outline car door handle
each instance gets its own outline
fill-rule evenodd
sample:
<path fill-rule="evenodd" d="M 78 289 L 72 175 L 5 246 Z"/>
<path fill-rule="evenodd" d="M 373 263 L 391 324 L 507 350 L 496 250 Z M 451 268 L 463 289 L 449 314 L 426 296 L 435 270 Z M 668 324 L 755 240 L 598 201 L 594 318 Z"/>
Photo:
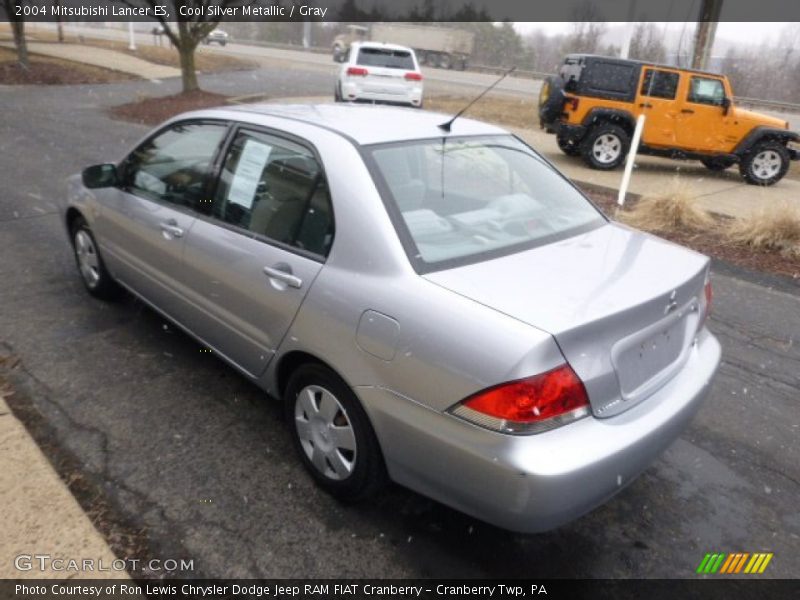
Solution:
<path fill-rule="evenodd" d="M 295 288 L 301 288 L 302 284 L 302 280 L 291 273 L 281 269 L 272 267 L 264 267 L 263 272 L 269 277 L 280 281 L 287 284 L 289 286 Z"/>
<path fill-rule="evenodd" d="M 682 108 L 681 113 L 688 114 L 693 114 L 696 112 L 692 109 L 683 109 Z"/>
<path fill-rule="evenodd" d="M 643 108 L 651 108 L 654 106 L 650 103 L 641 103 L 639 106 Z"/>
<path fill-rule="evenodd" d="M 184 234 L 184 230 L 176 225 L 175 220 L 171 220 L 166 222 L 162 222 L 160 225 L 161 230 L 167 233 L 176 238 L 181 238 Z"/>

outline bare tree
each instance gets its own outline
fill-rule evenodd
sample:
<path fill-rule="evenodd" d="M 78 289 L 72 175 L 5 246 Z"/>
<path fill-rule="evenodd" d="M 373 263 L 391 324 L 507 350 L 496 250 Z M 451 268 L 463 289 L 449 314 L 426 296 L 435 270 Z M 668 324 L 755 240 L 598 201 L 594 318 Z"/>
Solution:
<path fill-rule="evenodd" d="M 12 30 L 17 56 L 18 65 L 27 71 L 29 67 L 29 60 L 24 28 L 25 26 L 24 17 L 17 15 L 18 7 L 22 6 L 24 0 L 3 0 L 3 5 L 9 21 Z"/>
<path fill-rule="evenodd" d="M 607 24 L 601 20 L 601 16 L 596 5 L 590 2 L 586 1 L 573 12 L 574 16 L 571 33 L 565 38 L 564 53 L 597 53 L 600 48 L 601 41 L 607 30 Z"/>
<path fill-rule="evenodd" d="M 169 21 L 166 16 L 153 16 L 160 23 L 164 33 L 178 51 L 182 78 L 182 89 L 184 93 L 199 90 L 195 64 L 195 52 L 198 45 L 206 36 L 218 26 L 222 19 L 219 9 L 214 11 L 214 16 L 209 16 L 211 7 L 225 8 L 242 6 L 251 4 L 253 0 L 114 0 L 124 4 L 135 7 L 147 6 L 151 8 L 150 14 L 158 15 L 162 12 L 156 10 L 156 6 L 167 6 L 167 11 L 175 21 Z M 185 14 L 181 14 L 181 7 Z"/>
<path fill-rule="evenodd" d="M 663 41 L 663 36 L 653 23 L 647 23 L 641 22 L 636 25 L 632 36 L 629 54 L 630 58 L 661 63 L 666 59 L 666 47 Z"/>

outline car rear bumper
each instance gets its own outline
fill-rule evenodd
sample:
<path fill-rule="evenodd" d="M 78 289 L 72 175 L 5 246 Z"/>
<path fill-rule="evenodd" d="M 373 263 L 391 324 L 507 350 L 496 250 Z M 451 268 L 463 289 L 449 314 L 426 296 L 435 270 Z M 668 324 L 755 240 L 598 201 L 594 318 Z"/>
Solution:
<path fill-rule="evenodd" d="M 537 532 L 555 528 L 584 514 L 608 500 L 648 467 L 655 458 L 679 436 L 707 394 L 720 360 L 721 350 L 716 338 L 704 330 L 683 369 L 651 397 L 616 417 L 601 419 L 588 417 L 569 425 L 537 435 L 513 436 L 495 433 L 433 410 L 381 388 L 357 387 L 356 392 L 363 402 L 378 435 L 390 475 L 397 482 L 480 519 L 514 531 Z"/>
<path fill-rule="evenodd" d="M 341 88 L 342 92 L 342 96 L 345 101 L 365 101 L 419 106 L 422 102 L 423 92 L 422 87 L 417 86 L 394 90 L 390 93 L 381 93 L 364 89 L 356 83 L 344 83 Z"/>

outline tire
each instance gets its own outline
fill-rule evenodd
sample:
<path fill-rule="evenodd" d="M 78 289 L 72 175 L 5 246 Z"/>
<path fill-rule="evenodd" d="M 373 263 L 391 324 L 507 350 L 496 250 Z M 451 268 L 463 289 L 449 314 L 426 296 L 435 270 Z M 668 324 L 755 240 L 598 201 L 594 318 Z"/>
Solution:
<path fill-rule="evenodd" d="M 569 138 L 561 134 L 557 134 L 556 139 L 558 145 L 562 152 L 568 156 L 579 156 L 581 152 L 580 144 L 575 143 Z"/>
<path fill-rule="evenodd" d="M 611 123 L 603 123 L 592 128 L 581 143 L 581 154 L 587 165 L 594 169 L 603 170 L 611 170 L 617 168 L 624 160 L 628 152 L 630 144 L 630 137 L 624 129 Z"/>
<path fill-rule="evenodd" d="M 723 171 L 735 164 L 735 161 L 731 159 L 722 157 L 711 157 L 707 158 L 701 159 L 701 162 L 705 167 L 711 171 L 718 172 Z"/>
<path fill-rule="evenodd" d="M 542 123 L 551 123 L 558 120 L 561 116 L 564 107 L 565 99 L 563 92 L 563 80 L 558 76 L 549 76 L 543 81 L 539 96 L 539 118 Z"/>
<path fill-rule="evenodd" d="M 340 89 L 340 85 L 338 82 L 335 84 L 334 91 L 334 98 L 335 102 L 341 102 L 343 101 Z"/>
<path fill-rule="evenodd" d="M 225 47 L 227 43 L 226 41 L 221 41 L 220 43 L 221 47 Z"/>
<path fill-rule="evenodd" d="M 754 185 L 767 186 L 773 185 L 785 176 L 789 168 L 790 162 L 789 152 L 783 143 L 775 141 L 765 141 L 757 144 L 743 157 L 739 165 L 740 173 L 747 183 Z"/>
<path fill-rule="evenodd" d="M 330 369 L 320 364 L 310 363 L 298 367 L 290 378 L 284 395 L 285 409 L 293 442 L 304 465 L 318 486 L 343 501 L 355 501 L 371 496 L 383 486 L 387 478 L 381 450 L 369 420 L 359 401 L 348 385 Z"/>
<path fill-rule="evenodd" d="M 121 288 L 113 279 L 107 270 L 104 264 L 94 237 L 87 223 L 82 217 L 78 217 L 72 225 L 70 235 L 77 267 L 83 283 L 90 295 L 105 300 L 112 300 L 118 298 L 121 293 Z"/>

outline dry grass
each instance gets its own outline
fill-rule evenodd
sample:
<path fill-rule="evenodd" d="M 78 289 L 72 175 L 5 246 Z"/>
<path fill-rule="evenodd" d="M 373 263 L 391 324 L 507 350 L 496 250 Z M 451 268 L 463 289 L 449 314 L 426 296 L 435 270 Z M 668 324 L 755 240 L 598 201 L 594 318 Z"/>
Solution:
<path fill-rule="evenodd" d="M 506 96 L 497 94 L 485 97 L 479 101 L 468 110 L 465 116 L 476 119 L 507 126 L 517 127 L 534 128 L 538 127 L 538 109 L 535 97 L 527 98 Z M 450 114 L 454 114 L 459 111 L 475 97 L 463 96 L 428 96 L 425 100 L 425 108 L 434 111 Z"/>
<path fill-rule="evenodd" d="M 756 249 L 777 252 L 788 258 L 800 258 L 800 210 L 785 202 L 772 205 L 745 218 L 735 220 L 729 227 L 726 233 L 728 238 L 735 243 Z"/>
<path fill-rule="evenodd" d="M 11 49 L 0 47 L 0 84 L 12 85 L 17 84 L 50 85 L 90 84 L 113 83 L 138 79 L 134 76 L 98 67 L 70 61 L 54 57 L 39 55 L 33 53 L 29 54 L 30 67 L 27 72 L 18 67 L 16 52 Z"/>
<path fill-rule="evenodd" d="M 180 68 L 179 55 L 175 48 L 171 47 L 167 38 L 163 35 L 162 46 L 138 43 L 136 52 L 128 51 L 128 42 L 121 40 L 108 40 L 68 35 L 64 37 L 66 43 L 77 43 L 89 46 L 107 49 L 131 55 L 156 64 Z M 201 72 L 216 72 L 257 68 L 258 63 L 215 52 L 210 52 L 200 44 L 195 55 L 195 65 L 197 70 Z M 56 32 L 36 30 L 30 37 L 30 41 L 53 43 L 58 43 Z"/>
<path fill-rule="evenodd" d="M 641 229 L 659 232 L 682 231 L 697 231 L 713 229 L 715 225 L 715 221 L 709 213 L 697 206 L 694 198 L 691 194 L 687 184 L 676 179 L 672 183 L 668 191 L 660 195 L 642 198 L 630 212 L 619 212 L 618 217 L 628 224 Z"/>

